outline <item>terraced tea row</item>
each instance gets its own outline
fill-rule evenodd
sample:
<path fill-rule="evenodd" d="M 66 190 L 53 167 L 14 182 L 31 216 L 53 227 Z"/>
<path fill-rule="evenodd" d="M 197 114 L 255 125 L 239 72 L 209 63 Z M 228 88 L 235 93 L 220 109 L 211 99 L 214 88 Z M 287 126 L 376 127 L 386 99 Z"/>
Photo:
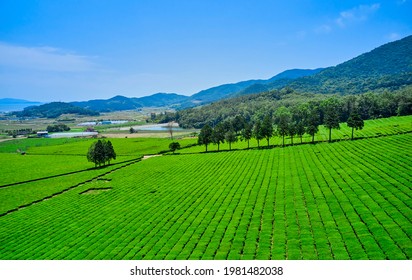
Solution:
<path fill-rule="evenodd" d="M 120 169 L 105 176 L 108 182 L 100 183 L 90 182 L 57 196 L 1 217 L 0 259 L 411 259 L 412 255 L 412 172 L 411 168 L 412 134 L 405 134 L 387 137 L 313 145 L 305 145 L 267 150 L 251 150 L 216 153 L 157 157 Z M 97 189 L 106 190 L 99 192 L 86 192 Z"/>

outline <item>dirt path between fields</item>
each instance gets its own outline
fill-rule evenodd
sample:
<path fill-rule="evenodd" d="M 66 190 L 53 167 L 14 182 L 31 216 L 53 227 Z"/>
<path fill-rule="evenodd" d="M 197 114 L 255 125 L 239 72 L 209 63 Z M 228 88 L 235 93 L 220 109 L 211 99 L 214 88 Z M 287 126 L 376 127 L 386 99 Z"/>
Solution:
<path fill-rule="evenodd" d="M 157 155 L 147 155 L 143 156 L 142 160 L 144 160 L 154 157 L 162 156 L 159 154 L 155 154 Z"/>

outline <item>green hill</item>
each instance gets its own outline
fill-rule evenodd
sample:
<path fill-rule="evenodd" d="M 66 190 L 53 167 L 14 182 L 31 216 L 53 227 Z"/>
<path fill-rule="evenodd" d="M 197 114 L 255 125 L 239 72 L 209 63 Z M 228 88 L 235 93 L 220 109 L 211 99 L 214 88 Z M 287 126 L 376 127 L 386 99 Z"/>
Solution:
<path fill-rule="evenodd" d="M 273 88 L 279 88 L 284 86 L 295 79 L 302 77 L 314 75 L 323 69 L 318 69 L 293 69 L 284 71 L 269 79 L 265 80 L 251 80 L 230 84 L 226 84 L 204 90 L 201 91 L 191 96 L 189 100 L 185 103 L 183 107 L 192 107 L 195 105 L 205 104 L 224 99 L 246 94 L 263 92 Z"/>
<path fill-rule="evenodd" d="M 19 117 L 33 117 L 50 118 L 54 118 L 58 117 L 63 114 L 73 114 L 93 116 L 99 115 L 98 112 L 76 106 L 68 103 L 60 102 L 54 102 L 36 106 L 31 106 L 26 108 L 22 111 L 12 113 Z"/>
<path fill-rule="evenodd" d="M 127 110 L 133 110 L 144 107 L 160 107 L 167 106 L 169 107 L 180 106 L 180 104 L 188 99 L 188 97 L 183 95 L 179 95 L 175 93 L 158 93 L 153 95 L 137 98 L 131 98 L 119 95 L 109 99 L 101 99 L 78 102 L 72 102 L 73 105 L 101 112 L 105 112 Z"/>
<path fill-rule="evenodd" d="M 351 94 L 358 94 L 373 90 L 393 89 L 397 89 L 403 86 L 412 84 L 412 36 L 408 36 L 400 40 L 383 45 L 371 51 L 334 67 L 327 68 L 315 75 L 308 77 L 303 77 L 291 82 L 288 86 L 300 92 L 326 93 Z"/>

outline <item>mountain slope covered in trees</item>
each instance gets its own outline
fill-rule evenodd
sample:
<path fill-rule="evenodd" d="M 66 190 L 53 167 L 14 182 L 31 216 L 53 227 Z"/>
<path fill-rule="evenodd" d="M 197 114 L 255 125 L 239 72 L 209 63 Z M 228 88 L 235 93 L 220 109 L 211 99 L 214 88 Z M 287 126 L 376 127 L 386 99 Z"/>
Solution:
<path fill-rule="evenodd" d="M 125 110 L 132 110 L 144 107 L 160 107 L 167 106 L 171 107 L 176 106 L 180 106 L 181 103 L 186 101 L 188 97 L 183 95 L 179 95 L 174 93 L 159 93 L 144 97 L 138 98 L 130 98 L 119 95 L 109 99 L 105 100 L 102 99 L 98 100 L 92 100 L 80 102 L 71 102 L 71 104 L 77 106 L 101 112 L 105 112 Z"/>
<path fill-rule="evenodd" d="M 230 84 L 226 84 L 204 90 L 201 91 L 191 96 L 189 100 L 184 105 L 184 107 L 192 107 L 195 105 L 206 104 L 223 99 L 233 97 L 240 95 L 251 93 L 261 92 L 274 87 L 279 84 L 278 88 L 279 87 L 283 86 L 297 78 L 314 75 L 322 70 L 321 68 L 317 69 L 293 69 L 284 71 L 269 79 L 265 80 L 251 80 Z M 269 84 L 269 87 L 265 86 Z"/>
<path fill-rule="evenodd" d="M 164 115 L 162 121 L 166 122 L 173 120 L 177 121 L 183 127 L 191 127 L 200 128 L 207 124 L 213 126 L 221 122 L 230 121 L 240 116 L 253 123 L 259 120 L 263 120 L 265 115 L 274 116 L 278 108 L 284 107 L 299 111 L 299 105 L 311 103 L 319 105 L 325 100 L 333 96 L 339 100 L 341 110 L 346 112 L 340 121 L 346 121 L 350 111 L 356 107 L 361 113 L 363 118 L 367 119 L 372 118 L 387 117 L 397 115 L 407 115 L 412 114 L 412 86 L 408 86 L 395 91 L 375 92 L 370 92 L 363 94 L 345 96 L 325 94 L 299 93 L 289 88 L 278 90 L 273 90 L 258 94 L 251 94 L 223 100 L 200 107 L 187 109 L 179 111 L 174 114 Z"/>
<path fill-rule="evenodd" d="M 291 82 L 288 86 L 300 92 L 304 92 L 321 93 L 325 94 L 329 93 L 346 94 L 357 94 L 369 91 L 388 89 L 397 89 L 403 86 L 412 84 L 412 36 L 408 36 L 400 40 L 385 44 L 371 51 L 334 67 L 330 67 L 312 76 L 297 79 Z"/>
<path fill-rule="evenodd" d="M 98 112 L 83 108 L 75 106 L 71 104 L 62 102 L 54 102 L 36 106 L 31 106 L 26 108 L 20 112 L 13 112 L 18 117 L 33 117 L 50 118 L 54 118 L 58 117 L 63 114 L 76 114 L 81 115 L 96 116 L 100 114 Z"/>

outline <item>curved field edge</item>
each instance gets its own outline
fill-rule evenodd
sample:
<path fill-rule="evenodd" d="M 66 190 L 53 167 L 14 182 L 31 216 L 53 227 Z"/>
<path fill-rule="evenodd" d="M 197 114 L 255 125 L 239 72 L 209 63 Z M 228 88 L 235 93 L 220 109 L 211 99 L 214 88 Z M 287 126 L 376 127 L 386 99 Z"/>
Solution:
<path fill-rule="evenodd" d="M 85 195 L 85 191 L 97 188 L 94 182 L 87 183 L 53 198 L 1 217 L 0 259 L 412 259 L 412 169 L 411 164 L 412 134 L 405 134 L 379 138 L 261 150 L 251 150 L 216 153 L 156 157 L 118 170 L 103 177 L 106 191 Z"/>

